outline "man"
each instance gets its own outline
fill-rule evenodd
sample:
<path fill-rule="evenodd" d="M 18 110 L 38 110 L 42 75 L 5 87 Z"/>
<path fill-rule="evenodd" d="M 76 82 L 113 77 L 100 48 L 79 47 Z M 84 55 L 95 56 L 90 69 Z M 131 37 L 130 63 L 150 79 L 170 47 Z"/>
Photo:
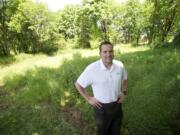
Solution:
<path fill-rule="evenodd" d="M 127 92 L 127 88 L 128 84 L 127 74 L 122 62 L 115 60 L 113 60 L 114 56 L 113 45 L 109 42 L 106 41 L 101 43 L 99 47 L 99 52 L 101 59 L 87 66 L 83 73 L 80 76 L 77 80 L 75 84 L 76 87 L 79 92 L 87 101 L 89 103 L 94 107 L 95 111 L 95 116 L 97 127 L 97 135 L 120 135 L 120 131 L 122 119 L 122 110 L 121 103 L 122 103 Z M 85 89 L 88 85 L 91 85 L 92 87 L 93 92 L 93 96 L 88 95 Z"/>

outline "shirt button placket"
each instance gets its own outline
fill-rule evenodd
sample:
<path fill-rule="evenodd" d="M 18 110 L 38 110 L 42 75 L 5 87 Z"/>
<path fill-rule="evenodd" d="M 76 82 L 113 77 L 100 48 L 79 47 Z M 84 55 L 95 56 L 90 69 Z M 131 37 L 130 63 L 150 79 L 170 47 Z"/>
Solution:
<path fill-rule="evenodd" d="M 110 90 L 111 88 L 112 90 L 112 85 L 113 83 L 112 84 L 113 80 L 112 72 L 110 70 L 108 73 L 108 82 L 109 86 L 108 84 Z"/>

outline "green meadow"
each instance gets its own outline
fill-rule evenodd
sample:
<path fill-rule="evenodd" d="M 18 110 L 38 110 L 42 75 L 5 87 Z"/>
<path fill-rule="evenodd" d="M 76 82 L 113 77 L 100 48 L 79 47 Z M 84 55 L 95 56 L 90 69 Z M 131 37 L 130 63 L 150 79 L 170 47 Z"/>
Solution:
<path fill-rule="evenodd" d="M 41 54 L 35 55 L 22 54 L 14 56 L 0 58 L 0 134 L 3 135 L 95 135 L 95 125 L 93 115 L 93 108 L 79 95 L 74 86 L 74 82 L 87 65 L 99 58 L 97 49 L 89 49 L 85 50 L 77 49 L 70 49 L 68 50 L 59 52 L 53 56 L 49 56 Z M 180 108 L 179 104 L 180 100 L 180 50 L 173 48 L 165 48 L 153 49 L 145 46 L 133 47 L 130 45 L 117 45 L 115 48 L 116 59 L 123 61 L 127 69 L 129 78 L 129 83 L 128 94 L 123 105 L 124 117 L 122 129 L 122 135 L 176 135 L 179 133 L 180 125 Z M 87 91 L 91 93 L 90 86 Z"/>

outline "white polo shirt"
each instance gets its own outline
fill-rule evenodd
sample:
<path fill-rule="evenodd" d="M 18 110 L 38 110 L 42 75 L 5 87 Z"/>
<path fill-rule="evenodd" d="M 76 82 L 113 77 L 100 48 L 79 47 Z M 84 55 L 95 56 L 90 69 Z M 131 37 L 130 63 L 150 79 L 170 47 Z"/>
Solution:
<path fill-rule="evenodd" d="M 117 101 L 118 96 L 121 92 L 122 81 L 125 80 L 127 80 L 127 73 L 122 62 L 115 60 L 113 60 L 113 63 L 110 70 L 106 68 L 101 59 L 87 66 L 86 68 L 77 80 L 78 83 L 84 88 L 85 88 L 89 85 L 91 85 L 93 92 L 94 97 L 103 103 L 108 103 L 112 102 Z"/>

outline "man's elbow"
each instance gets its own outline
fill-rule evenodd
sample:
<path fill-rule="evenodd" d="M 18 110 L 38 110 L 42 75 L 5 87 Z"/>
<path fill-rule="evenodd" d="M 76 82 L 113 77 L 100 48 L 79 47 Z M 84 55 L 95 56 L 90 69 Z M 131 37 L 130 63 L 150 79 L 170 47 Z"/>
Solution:
<path fill-rule="evenodd" d="M 74 84 L 77 90 L 79 90 L 80 86 L 81 87 L 79 83 L 76 81 Z"/>
<path fill-rule="evenodd" d="M 77 82 L 77 80 L 74 84 L 77 89 L 78 84 Z"/>
<path fill-rule="evenodd" d="M 128 79 L 127 79 L 125 80 L 123 81 L 127 83 L 128 83 Z"/>

